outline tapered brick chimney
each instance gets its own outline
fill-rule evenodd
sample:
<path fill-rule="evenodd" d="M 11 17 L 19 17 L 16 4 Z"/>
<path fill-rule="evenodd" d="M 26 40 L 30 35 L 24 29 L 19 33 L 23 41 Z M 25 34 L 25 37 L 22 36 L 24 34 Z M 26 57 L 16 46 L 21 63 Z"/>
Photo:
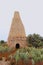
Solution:
<path fill-rule="evenodd" d="M 14 16 L 12 20 L 12 22 L 9 34 L 8 39 L 8 40 L 7 44 L 11 47 L 19 48 L 27 46 L 26 37 L 25 30 L 23 24 L 21 20 L 20 15 L 18 11 L 15 11 Z"/>

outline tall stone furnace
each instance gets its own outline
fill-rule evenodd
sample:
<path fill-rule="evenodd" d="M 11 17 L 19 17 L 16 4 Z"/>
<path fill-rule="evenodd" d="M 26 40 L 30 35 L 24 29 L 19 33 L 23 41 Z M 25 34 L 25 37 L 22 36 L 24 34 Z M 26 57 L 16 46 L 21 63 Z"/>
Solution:
<path fill-rule="evenodd" d="M 14 16 L 12 20 L 11 28 L 9 34 L 8 40 L 7 44 L 11 47 L 18 48 L 26 47 L 27 46 L 26 37 L 25 30 L 23 25 L 18 11 L 15 11 Z"/>

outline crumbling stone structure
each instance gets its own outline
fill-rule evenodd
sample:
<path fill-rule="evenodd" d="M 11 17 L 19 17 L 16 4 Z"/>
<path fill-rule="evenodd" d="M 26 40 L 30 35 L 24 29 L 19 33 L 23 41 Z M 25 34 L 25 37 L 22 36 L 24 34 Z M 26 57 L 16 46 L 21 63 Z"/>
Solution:
<path fill-rule="evenodd" d="M 7 44 L 11 47 L 17 48 L 26 47 L 27 45 L 26 36 L 24 27 L 22 22 L 18 11 L 15 11 L 14 16 L 12 20 L 11 28 L 9 33 L 8 40 Z"/>

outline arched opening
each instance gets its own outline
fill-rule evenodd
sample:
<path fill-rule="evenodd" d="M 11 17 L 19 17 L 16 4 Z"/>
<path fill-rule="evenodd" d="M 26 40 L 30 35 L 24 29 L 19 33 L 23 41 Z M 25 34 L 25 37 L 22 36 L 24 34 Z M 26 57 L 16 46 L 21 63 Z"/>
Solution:
<path fill-rule="evenodd" d="M 16 49 L 20 48 L 20 46 L 18 42 L 16 45 Z"/>

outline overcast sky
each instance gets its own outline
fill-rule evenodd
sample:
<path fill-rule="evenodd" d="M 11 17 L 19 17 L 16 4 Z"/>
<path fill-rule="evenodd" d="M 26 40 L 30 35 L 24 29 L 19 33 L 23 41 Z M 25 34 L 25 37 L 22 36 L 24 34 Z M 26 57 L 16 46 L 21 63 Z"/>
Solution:
<path fill-rule="evenodd" d="M 7 40 L 10 28 L 12 20 L 14 13 L 14 11 L 19 11 L 20 13 L 21 18 L 25 28 L 26 34 L 26 35 L 36 33 L 41 35 L 42 37 L 43 35 L 43 0 L 0 0 L 0 40 L 3 40 L 1 39 L 6 40 Z"/>

